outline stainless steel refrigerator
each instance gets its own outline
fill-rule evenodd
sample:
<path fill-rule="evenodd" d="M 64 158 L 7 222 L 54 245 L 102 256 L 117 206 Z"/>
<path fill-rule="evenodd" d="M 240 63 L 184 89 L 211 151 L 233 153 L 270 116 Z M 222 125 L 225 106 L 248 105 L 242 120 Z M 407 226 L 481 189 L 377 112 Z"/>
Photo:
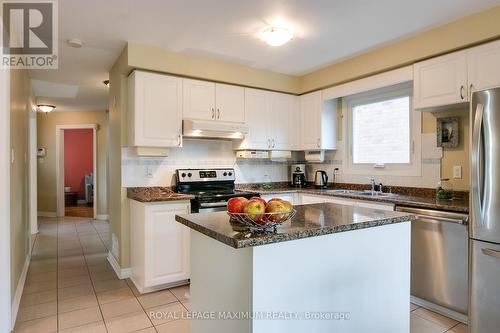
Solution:
<path fill-rule="evenodd" d="M 471 333 L 487 333 L 500 332 L 500 88 L 476 92 L 472 95 L 470 115 L 471 127 L 471 207 L 469 229 L 469 275 L 470 291 L 469 304 L 469 329 Z"/>

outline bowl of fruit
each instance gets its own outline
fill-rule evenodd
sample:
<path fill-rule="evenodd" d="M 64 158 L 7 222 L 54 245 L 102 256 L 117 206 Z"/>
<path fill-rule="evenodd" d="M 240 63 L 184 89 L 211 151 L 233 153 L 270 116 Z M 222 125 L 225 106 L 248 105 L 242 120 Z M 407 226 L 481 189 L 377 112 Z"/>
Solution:
<path fill-rule="evenodd" d="M 295 217 L 296 211 L 291 203 L 287 201 L 278 198 L 274 198 L 267 201 L 259 197 L 253 197 L 249 200 L 242 197 L 236 197 L 229 200 L 227 204 L 227 208 L 228 214 L 232 223 L 236 223 L 247 226 L 248 228 L 256 230 L 265 230 L 274 229 L 279 225 Z"/>

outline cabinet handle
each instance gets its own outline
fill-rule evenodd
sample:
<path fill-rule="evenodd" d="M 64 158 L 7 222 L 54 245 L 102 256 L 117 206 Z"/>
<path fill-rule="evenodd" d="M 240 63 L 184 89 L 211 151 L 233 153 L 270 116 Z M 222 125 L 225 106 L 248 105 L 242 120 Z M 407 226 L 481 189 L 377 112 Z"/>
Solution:
<path fill-rule="evenodd" d="M 460 96 L 463 101 L 464 99 L 464 88 L 463 84 L 460 88 Z"/>
<path fill-rule="evenodd" d="M 317 147 L 320 148 L 321 146 L 321 140 L 322 139 L 318 138 L 317 143 Z"/>
<path fill-rule="evenodd" d="M 469 95 L 472 96 L 473 91 L 473 87 L 474 87 L 472 83 L 471 83 L 469 87 Z"/>
<path fill-rule="evenodd" d="M 212 119 L 215 119 L 215 112 L 214 108 L 211 108 L 212 114 Z"/>
<path fill-rule="evenodd" d="M 178 144 L 177 144 L 180 148 L 182 140 L 182 136 L 180 133 L 178 136 Z"/>
<path fill-rule="evenodd" d="M 500 252 L 492 249 L 486 248 L 482 248 L 481 250 L 484 255 L 486 255 L 494 257 L 500 259 Z"/>
<path fill-rule="evenodd" d="M 275 148 L 275 140 L 273 137 L 272 142 L 272 148 Z"/>
<path fill-rule="evenodd" d="M 271 148 L 271 139 L 268 139 L 268 148 Z"/>
<path fill-rule="evenodd" d="M 220 119 L 220 109 L 217 109 L 217 119 Z"/>

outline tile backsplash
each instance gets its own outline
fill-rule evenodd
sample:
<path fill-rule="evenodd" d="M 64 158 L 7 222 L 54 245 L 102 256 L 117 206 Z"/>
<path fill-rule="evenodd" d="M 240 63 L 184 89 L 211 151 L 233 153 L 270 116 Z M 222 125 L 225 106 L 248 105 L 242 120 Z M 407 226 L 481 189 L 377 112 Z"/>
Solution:
<path fill-rule="evenodd" d="M 171 149 L 168 157 L 161 158 L 155 157 L 137 157 L 127 148 L 122 148 L 122 187 L 171 186 L 175 184 L 175 170 L 181 168 L 223 168 L 228 167 L 236 169 L 236 183 L 257 183 L 265 180 L 264 176 L 268 174 L 273 182 L 288 181 L 290 178 L 289 166 L 293 162 L 273 162 L 269 160 L 248 160 L 236 159 L 231 141 L 216 140 L 184 139 L 183 149 Z M 435 135 L 422 134 L 422 175 L 414 177 L 410 176 L 383 176 L 377 177 L 377 181 L 389 186 L 393 185 L 434 188 L 439 180 L 441 172 L 441 156 L 440 149 L 435 146 Z M 319 170 L 325 170 L 333 182 L 333 171 L 337 166 L 340 170 L 337 181 L 344 183 L 368 183 L 366 177 L 371 175 L 352 175 L 342 173 L 342 152 L 340 148 L 338 151 L 327 152 L 323 163 L 312 163 L 307 165 L 307 180 L 314 180 L 314 171 Z M 303 153 L 295 152 L 293 158 L 301 161 L 304 157 Z M 343 147 L 340 142 L 339 147 Z"/>

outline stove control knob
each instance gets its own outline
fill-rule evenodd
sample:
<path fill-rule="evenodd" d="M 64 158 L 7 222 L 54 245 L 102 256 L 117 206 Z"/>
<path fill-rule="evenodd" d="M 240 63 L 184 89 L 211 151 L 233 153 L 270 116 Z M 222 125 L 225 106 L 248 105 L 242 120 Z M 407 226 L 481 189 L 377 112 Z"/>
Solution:
<path fill-rule="evenodd" d="M 192 177 L 192 173 L 188 173 L 188 177 Z"/>
<path fill-rule="evenodd" d="M 233 173 L 231 172 L 229 172 L 229 176 L 232 176 Z"/>
<path fill-rule="evenodd" d="M 224 171 L 223 176 L 227 176 L 228 175 L 226 171 L 225 173 Z"/>
<path fill-rule="evenodd" d="M 183 178 L 186 177 L 186 173 L 182 173 L 181 175 Z"/>

